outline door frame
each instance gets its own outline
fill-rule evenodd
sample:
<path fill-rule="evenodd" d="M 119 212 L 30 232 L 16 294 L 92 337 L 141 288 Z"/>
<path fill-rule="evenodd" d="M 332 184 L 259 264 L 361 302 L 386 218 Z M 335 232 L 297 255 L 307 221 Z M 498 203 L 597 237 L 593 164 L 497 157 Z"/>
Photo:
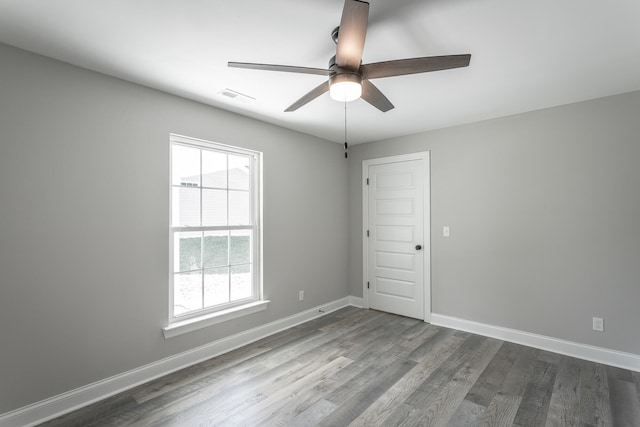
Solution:
<path fill-rule="evenodd" d="M 369 263 L 368 256 L 368 242 L 367 231 L 369 228 L 368 220 L 369 216 L 368 207 L 368 187 L 366 183 L 368 176 L 368 170 L 370 166 L 377 165 L 415 160 L 424 160 L 426 167 L 424 175 L 424 200 L 423 219 L 424 239 L 422 255 L 424 264 L 424 275 L 423 279 L 424 293 L 424 322 L 431 322 L 431 240 L 430 213 L 431 209 L 430 190 L 430 151 L 423 151 L 414 153 L 362 160 L 362 221 L 363 227 L 362 232 L 363 254 L 362 252 L 363 268 L 363 308 L 370 308 L 367 284 Z"/>

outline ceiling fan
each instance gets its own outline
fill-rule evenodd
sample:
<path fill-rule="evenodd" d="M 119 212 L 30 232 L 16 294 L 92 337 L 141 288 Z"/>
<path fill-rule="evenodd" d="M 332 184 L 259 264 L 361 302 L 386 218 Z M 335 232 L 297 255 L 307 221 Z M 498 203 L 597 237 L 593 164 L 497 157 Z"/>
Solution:
<path fill-rule="evenodd" d="M 469 66 L 471 54 L 424 57 L 388 61 L 366 64 L 361 63 L 368 21 L 369 3 L 361 0 L 345 0 L 340 26 L 332 30 L 332 38 L 336 44 L 336 55 L 330 59 L 328 69 L 281 65 L 238 62 L 228 62 L 228 67 L 298 73 L 324 75 L 329 77 L 328 82 L 324 82 L 303 96 L 287 108 L 286 112 L 294 111 L 328 91 L 333 99 L 345 102 L 361 98 L 385 113 L 395 107 L 380 90 L 369 81 L 372 79 L 421 73 Z"/>

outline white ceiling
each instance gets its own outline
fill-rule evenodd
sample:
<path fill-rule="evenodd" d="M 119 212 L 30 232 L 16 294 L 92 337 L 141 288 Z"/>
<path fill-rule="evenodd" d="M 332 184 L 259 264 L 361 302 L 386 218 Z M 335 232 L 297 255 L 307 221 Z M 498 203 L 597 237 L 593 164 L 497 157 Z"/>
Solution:
<path fill-rule="evenodd" d="M 510 0 L 371 0 L 369 24 L 363 58 L 364 63 L 413 57 L 471 53 L 472 57 L 468 68 L 373 80 L 397 108 L 384 114 L 360 99 L 347 105 L 348 142 L 361 143 L 631 91 L 640 90 L 640 0 L 540 0 L 527 2 Z M 295 112 L 285 113 L 284 109 L 326 78 L 321 76 L 227 68 L 227 61 L 254 62 L 324 68 L 336 50 L 329 33 L 339 22 L 345 0 L 54 0 L 0 0 L 0 42 L 275 124 L 338 142 L 344 142 L 344 105 L 323 95 Z M 251 96 L 256 101 L 242 102 L 217 94 L 226 88 Z"/>

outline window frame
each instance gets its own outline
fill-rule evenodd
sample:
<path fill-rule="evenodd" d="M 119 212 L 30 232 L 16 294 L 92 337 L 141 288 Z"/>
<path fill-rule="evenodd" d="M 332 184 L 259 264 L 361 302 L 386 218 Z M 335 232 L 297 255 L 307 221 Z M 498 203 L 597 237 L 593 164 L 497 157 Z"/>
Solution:
<path fill-rule="evenodd" d="M 168 326 L 164 329 L 166 337 L 179 334 L 173 329 L 184 329 L 191 330 L 217 323 L 246 314 L 266 309 L 267 302 L 263 300 L 262 277 L 262 153 L 257 151 L 175 134 L 170 134 L 169 143 L 169 272 L 169 297 Z M 234 231 L 235 230 L 250 230 L 252 235 L 251 264 L 252 296 L 247 298 L 200 309 L 177 315 L 174 311 L 174 260 L 175 244 L 174 235 L 178 232 Z M 200 226 L 173 226 L 173 191 L 175 187 L 172 181 L 173 167 L 173 145 L 178 145 L 232 155 L 238 155 L 249 158 L 250 164 L 250 185 L 249 189 L 250 209 L 250 225 Z M 193 326 L 201 321 L 205 322 L 202 326 Z M 202 198 L 202 181 L 199 186 Z M 227 181 L 227 199 L 229 192 Z M 202 214 L 202 205 L 200 205 L 200 214 Z"/>

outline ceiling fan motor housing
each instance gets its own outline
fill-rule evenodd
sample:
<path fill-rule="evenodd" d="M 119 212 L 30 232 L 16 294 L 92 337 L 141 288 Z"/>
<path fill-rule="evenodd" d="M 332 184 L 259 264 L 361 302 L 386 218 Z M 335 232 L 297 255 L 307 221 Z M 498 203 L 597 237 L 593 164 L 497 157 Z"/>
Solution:
<path fill-rule="evenodd" d="M 337 75 L 348 75 L 359 76 L 359 81 L 354 77 L 349 78 L 345 81 L 351 81 L 361 83 L 362 79 L 362 74 L 359 69 L 357 70 L 348 69 L 348 68 L 339 67 L 336 62 L 336 57 L 334 54 L 329 61 L 328 68 L 331 72 L 330 76 L 330 80 Z M 335 82 L 340 81 L 339 79 Z"/>
<path fill-rule="evenodd" d="M 358 84 L 362 84 L 362 77 L 361 73 L 345 70 L 338 71 L 329 78 L 329 85 L 331 86 L 337 83 L 348 82 L 356 83 Z"/>

